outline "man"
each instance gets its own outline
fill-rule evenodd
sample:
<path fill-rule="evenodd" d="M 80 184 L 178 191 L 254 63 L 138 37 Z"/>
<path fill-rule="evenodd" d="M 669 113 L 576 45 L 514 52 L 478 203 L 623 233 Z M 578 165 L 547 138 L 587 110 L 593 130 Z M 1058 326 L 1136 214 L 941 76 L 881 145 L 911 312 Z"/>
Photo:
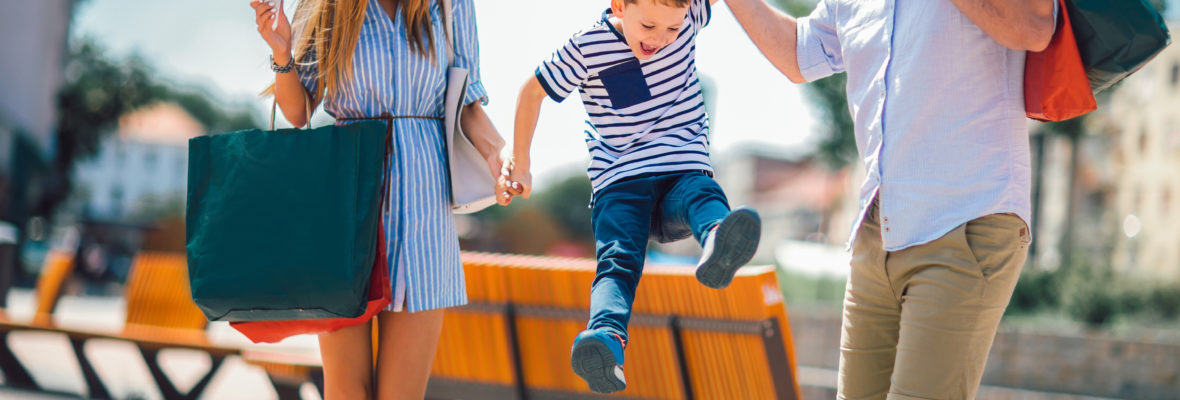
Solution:
<path fill-rule="evenodd" d="M 1056 11 L 1055 0 L 820 0 L 811 16 L 796 19 L 768 6 L 763 0 L 726 0 L 731 10 L 761 52 L 794 83 L 810 81 L 843 71 L 848 73 L 847 93 L 858 148 L 867 173 L 860 194 L 860 212 L 849 243 L 852 250 L 851 270 L 845 296 L 838 392 L 841 399 L 967 399 L 974 398 L 994 335 L 1028 252 L 1030 204 L 1030 159 L 1022 90 L 1025 52 L 1045 49 L 1053 33 Z"/>

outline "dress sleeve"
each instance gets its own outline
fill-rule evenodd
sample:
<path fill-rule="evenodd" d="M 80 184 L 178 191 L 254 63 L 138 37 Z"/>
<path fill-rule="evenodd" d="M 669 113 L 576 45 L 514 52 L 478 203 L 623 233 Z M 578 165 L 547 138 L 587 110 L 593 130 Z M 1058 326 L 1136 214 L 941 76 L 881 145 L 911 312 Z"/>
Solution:
<path fill-rule="evenodd" d="M 454 0 L 454 7 L 453 14 L 455 26 L 454 32 L 455 38 L 455 66 L 467 69 L 469 73 L 469 84 L 467 89 L 466 98 L 470 103 L 478 100 L 484 105 L 488 104 L 487 92 L 482 83 L 479 67 L 479 46 L 475 8 L 472 0 Z"/>

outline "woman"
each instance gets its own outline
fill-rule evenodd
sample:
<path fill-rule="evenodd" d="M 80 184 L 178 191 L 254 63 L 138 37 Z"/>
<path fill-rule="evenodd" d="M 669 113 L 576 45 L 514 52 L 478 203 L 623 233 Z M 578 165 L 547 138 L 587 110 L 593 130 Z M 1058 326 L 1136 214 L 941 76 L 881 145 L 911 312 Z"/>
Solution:
<path fill-rule="evenodd" d="M 252 1 L 259 33 L 271 47 L 276 80 L 271 89 L 287 120 L 297 127 L 308 123 L 307 107 L 314 109 L 322 100 L 325 111 L 339 121 L 390 116 L 392 143 L 389 173 L 389 196 L 384 221 L 394 303 L 378 317 L 379 343 L 376 360 L 376 395 L 383 399 L 422 399 L 440 333 L 444 308 L 467 303 L 456 232 L 450 209 L 442 118 L 447 67 L 447 40 L 444 24 L 454 23 L 455 66 L 467 68 L 471 75 L 466 98 L 470 101 L 461 112 L 460 122 L 488 163 L 489 173 L 499 178 L 502 140 L 481 107 L 487 96 L 479 78 L 476 24 L 472 0 L 453 0 L 453 15 L 447 15 L 440 0 L 302 0 L 296 7 L 293 31 L 282 11 L 274 2 Z M 324 369 L 326 400 L 373 398 L 372 321 L 319 336 Z"/>

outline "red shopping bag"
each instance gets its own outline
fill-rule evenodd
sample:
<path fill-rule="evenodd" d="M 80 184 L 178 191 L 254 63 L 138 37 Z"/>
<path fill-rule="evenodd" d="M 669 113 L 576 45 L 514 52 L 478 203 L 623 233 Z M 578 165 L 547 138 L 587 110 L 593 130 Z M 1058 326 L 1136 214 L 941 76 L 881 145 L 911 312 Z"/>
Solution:
<path fill-rule="evenodd" d="M 1094 111 L 1097 107 L 1090 83 L 1081 58 L 1064 0 L 1059 0 L 1058 21 L 1056 30 L 1048 47 L 1040 52 L 1027 52 L 1024 82 L 1024 94 L 1027 118 L 1043 121 L 1060 121 L 1070 119 Z"/>
<path fill-rule="evenodd" d="M 232 322 L 230 325 L 255 343 L 272 343 L 277 342 L 287 337 L 302 334 L 317 334 L 331 332 L 342 328 L 361 324 L 369 321 L 378 313 L 386 308 L 392 301 L 392 296 L 384 236 L 384 226 L 378 230 L 378 238 L 377 251 L 370 279 L 369 298 L 365 313 L 355 318 L 336 318 L 291 320 Z"/>

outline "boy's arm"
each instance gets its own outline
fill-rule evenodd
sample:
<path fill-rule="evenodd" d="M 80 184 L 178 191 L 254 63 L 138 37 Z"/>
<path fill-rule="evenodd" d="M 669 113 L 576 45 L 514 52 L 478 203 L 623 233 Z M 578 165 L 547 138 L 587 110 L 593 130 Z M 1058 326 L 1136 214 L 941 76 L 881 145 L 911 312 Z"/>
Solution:
<path fill-rule="evenodd" d="M 793 83 L 803 83 L 807 81 L 801 73 L 796 53 L 797 35 L 797 28 L 796 19 L 789 15 L 768 5 L 764 0 L 725 0 L 732 13 L 754 43 L 768 60 Z"/>
<path fill-rule="evenodd" d="M 542 103 L 547 94 L 536 76 L 531 76 L 521 87 L 516 108 L 513 158 L 509 162 L 510 178 L 515 189 L 519 190 L 521 196 L 527 198 L 531 195 L 530 148 Z"/>

